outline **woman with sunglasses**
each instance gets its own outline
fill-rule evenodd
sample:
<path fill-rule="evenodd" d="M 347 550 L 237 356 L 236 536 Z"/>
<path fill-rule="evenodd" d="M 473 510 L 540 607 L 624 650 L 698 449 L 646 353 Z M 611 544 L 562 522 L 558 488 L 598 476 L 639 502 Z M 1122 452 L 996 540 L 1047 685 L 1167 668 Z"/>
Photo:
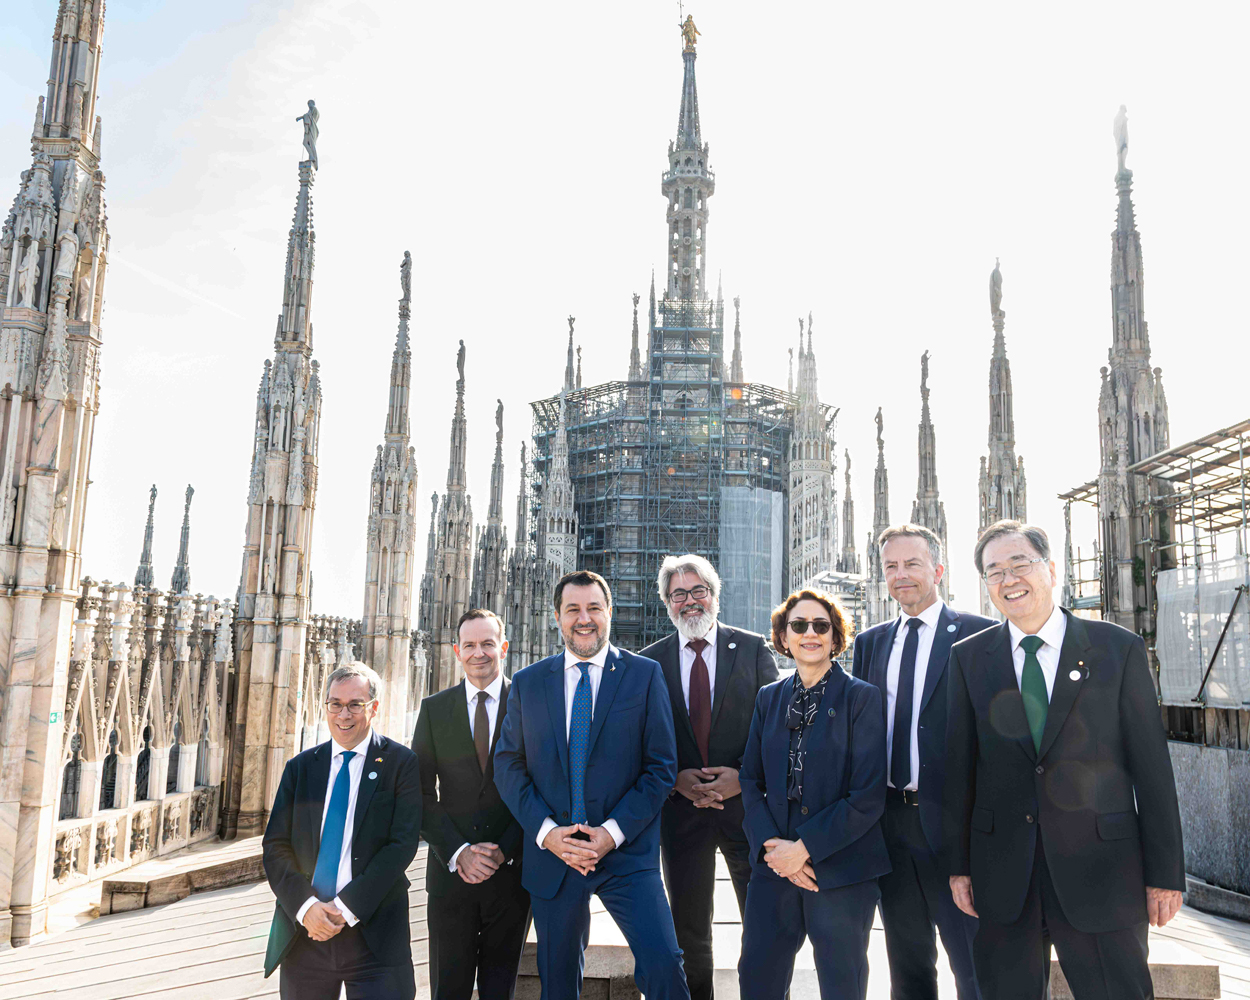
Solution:
<path fill-rule="evenodd" d="M 868 979 L 867 948 L 879 892 L 876 879 L 892 870 L 879 822 L 884 810 L 887 768 L 883 711 L 878 687 L 846 674 L 833 660 L 847 647 L 852 629 L 849 618 L 834 596 L 806 588 L 794 593 L 772 613 L 774 648 L 796 662 L 794 675 L 760 689 L 739 776 L 753 868 L 747 896 L 739 974 L 742 1000 L 783 1000 L 790 986 L 795 956 L 806 938 L 811 939 L 822 1000 L 864 1000 Z"/>

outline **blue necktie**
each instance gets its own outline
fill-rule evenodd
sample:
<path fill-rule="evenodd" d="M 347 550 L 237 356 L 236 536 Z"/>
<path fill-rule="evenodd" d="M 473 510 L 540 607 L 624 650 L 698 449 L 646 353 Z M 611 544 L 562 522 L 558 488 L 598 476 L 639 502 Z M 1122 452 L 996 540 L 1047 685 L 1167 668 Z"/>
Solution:
<path fill-rule="evenodd" d="M 333 900 L 337 893 L 337 882 L 350 794 L 351 778 L 349 768 L 350 761 L 355 755 L 355 751 L 343 751 L 342 762 L 331 793 L 329 806 L 324 820 L 318 857 L 312 881 L 313 894 L 320 900 L 326 902 Z"/>
<path fill-rule="evenodd" d="M 585 823 L 587 819 L 585 806 L 584 781 L 587 762 L 592 711 L 592 693 L 588 671 L 590 663 L 580 661 L 577 665 L 581 675 L 576 687 L 572 704 L 568 742 L 571 792 L 571 820 L 574 824 Z"/>
<path fill-rule="evenodd" d="M 905 638 L 902 653 L 896 694 L 891 756 L 890 780 L 896 790 L 905 790 L 912 777 L 911 744 L 911 725 L 913 712 L 914 688 L 918 649 L 918 631 L 923 621 L 917 617 L 910 617 L 905 624 L 909 631 Z"/>

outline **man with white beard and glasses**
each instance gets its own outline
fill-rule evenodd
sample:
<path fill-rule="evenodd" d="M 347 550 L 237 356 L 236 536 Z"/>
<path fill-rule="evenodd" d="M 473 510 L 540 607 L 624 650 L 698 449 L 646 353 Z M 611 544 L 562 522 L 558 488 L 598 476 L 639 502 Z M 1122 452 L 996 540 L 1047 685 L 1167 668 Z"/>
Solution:
<path fill-rule="evenodd" d="M 515 673 L 495 758 L 495 781 L 502 798 L 533 844 L 524 851 L 522 883 L 531 896 L 542 1000 L 575 1000 L 581 993 L 585 947 L 590 933 L 590 896 L 597 895 L 617 924 L 633 953 L 635 983 L 648 1000 L 689 1000 L 681 955 L 659 871 L 659 812 L 676 779 L 676 751 L 672 716 L 661 666 L 653 660 L 614 646 L 608 641 L 612 609 L 610 585 L 595 572 L 579 571 L 564 575 L 554 588 L 553 605 L 566 648 Z"/>
<path fill-rule="evenodd" d="M 644 649 L 641 654 L 660 662 L 667 686 L 677 743 L 678 770 L 676 784 L 661 813 L 661 855 L 678 942 L 681 946 L 692 1000 L 710 1000 L 713 996 L 712 926 L 716 852 L 719 847 L 731 875 L 741 917 L 744 912 L 751 868 L 738 775 L 759 688 L 778 680 L 777 664 L 762 635 L 718 622 L 721 580 L 710 562 L 695 554 L 666 557 L 656 583 L 676 632 Z"/>

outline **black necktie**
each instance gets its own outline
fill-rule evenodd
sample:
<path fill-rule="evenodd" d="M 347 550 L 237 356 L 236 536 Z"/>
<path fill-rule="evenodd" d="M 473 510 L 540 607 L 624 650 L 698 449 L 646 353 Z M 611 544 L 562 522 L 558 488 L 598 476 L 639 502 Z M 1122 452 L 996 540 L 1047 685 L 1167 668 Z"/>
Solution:
<path fill-rule="evenodd" d="M 477 693 L 477 703 L 474 721 L 474 743 L 478 759 L 483 775 L 485 775 L 488 761 L 490 739 L 489 728 L 489 719 L 486 706 L 487 692 L 482 690 Z"/>
<path fill-rule="evenodd" d="M 911 781 L 911 727 L 915 676 L 918 646 L 918 631 L 923 622 L 918 617 L 907 619 L 906 626 L 909 630 L 904 642 L 896 692 L 890 775 L 890 781 L 897 790 L 904 790 Z"/>

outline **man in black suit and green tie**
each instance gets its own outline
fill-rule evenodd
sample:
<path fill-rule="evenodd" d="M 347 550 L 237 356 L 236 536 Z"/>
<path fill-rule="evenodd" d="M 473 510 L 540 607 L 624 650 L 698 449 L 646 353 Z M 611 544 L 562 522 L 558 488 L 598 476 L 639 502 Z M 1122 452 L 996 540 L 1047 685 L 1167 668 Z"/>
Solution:
<path fill-rule="evenodd" d="M 501 619 L 489 610 L 470 609 L 460 617 L 455 652 L 465 676 L 459 684 L 422 700 L 412 747 L 419 759 L 424 802 L 422 834 L 430 845 L 427 870 L 430 987 L 433 1000 L 470 1000 L 476 981 L 480 1000 L 511 1000 L 530 916 L 530 897 L 521 884 L 523 833 L 495 788 L 493 752 L 506 715 L 510 684 L 500 671 L 508 650 Z"/>
<path fill-rule="evenodd" d="M 953 645 L 950 656 L 944 831 L 953 897 L 963 911 L 980 919 L 973 956 L 983 996 L 997 1000 L 1038 1000 L 1047 995 L 1051 943 L 1076 1000 L 1115 1000 L 1154 997 L 1148 963 L 1148 925 L 1164 926 L 1180 908 L 1185 879 L 1182 834 L 1172 768 L 1143 639 L 1115 624 L 1079 619 L 1053 602 L 1056 573 L 1045 531 L 1016 521 L 999 521 L 982 531 L 973 556 L 993 602 L 1008 620 Z"/>

